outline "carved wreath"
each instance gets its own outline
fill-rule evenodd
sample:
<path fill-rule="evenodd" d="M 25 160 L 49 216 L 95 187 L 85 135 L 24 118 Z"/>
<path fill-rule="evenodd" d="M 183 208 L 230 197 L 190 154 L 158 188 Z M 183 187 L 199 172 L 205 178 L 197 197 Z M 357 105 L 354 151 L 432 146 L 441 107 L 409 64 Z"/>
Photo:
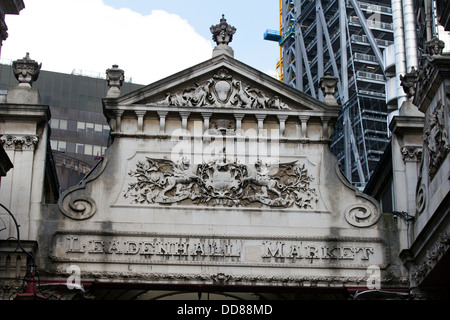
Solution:
<path fill-rule="evenodd" d="M 138 162 L 135 170 L 130 170 L 129 175 L 135 178 L 134 182 L 130 182 L 124 196 L 131 197 L 133 203 L 166 204 L 181 202 L 192 204 L 236 206 L 245 206 L 255 203 L 272 207 L 290 207 L 294 205 L 303 209 L 312 208 L 318 201 L 316 191 L 311 185 L 313 179 L 304 164 L 298 164 L 297 161 L 275 165 L 258 160 L 254 165 L 246 165 L 227 159 L 225 154 L 221 154 L 218 158 L 206 163 L 192 166 L 186 157 L 176 163 L 170 160 L 146 158 L 146 160 Z"/>

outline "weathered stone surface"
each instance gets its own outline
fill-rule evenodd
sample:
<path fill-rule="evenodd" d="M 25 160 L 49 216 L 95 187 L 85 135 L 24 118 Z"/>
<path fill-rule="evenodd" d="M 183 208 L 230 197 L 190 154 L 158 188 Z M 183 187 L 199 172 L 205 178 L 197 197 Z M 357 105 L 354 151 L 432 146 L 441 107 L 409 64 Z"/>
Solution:
<path fill-rule="evenodd" d="M 349 279 L 366 279 L 368 266 L 375 265 L 385 271 L 392 263 L 389 246 L 382 238 L 386 231 L 379 221 L 381 213 L 377 202 L 353 188 L 344 178 L 328 146 L 331 129 L 341 106 L 317 101 L 225 55 L 222 55 L 127 95 L 104 98 L 104 111 L 112 130 L 113 143 L 104 157 L 81 184 L 63 193 L 59 203 L 61 218 L 58 227 L 52 231 L 50 247 L 51 266 L 62 273 L 71 264 L 77 264 L 86 274 L 115 279 L 120 274 L 149 281 L 181 281 L 204 284 L 219 282 L 265 284 L 297 283 L 320 277 L 328 286 L 335 282 L 347 283 Z M 399 282 L 403 275 L 399 273 L 394 275 Z M 238 83 L 247 90 L 240 93 Z"/>

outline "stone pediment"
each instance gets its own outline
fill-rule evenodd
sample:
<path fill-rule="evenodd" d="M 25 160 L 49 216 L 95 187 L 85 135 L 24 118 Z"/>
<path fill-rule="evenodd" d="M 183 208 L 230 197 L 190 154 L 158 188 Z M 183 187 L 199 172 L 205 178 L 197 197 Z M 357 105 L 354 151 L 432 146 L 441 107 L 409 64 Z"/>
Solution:
<path fill-rule="evenodd" d="M 328 105 L 284 84 L 270 76 L 260 72 L 226 55 L 221 55 L 149 85 L 131 93 L 115 98 L 108 98 L 103 101 L 105 105 L 135 106 L 140 105 L 166 107 L 224 108 L 237 109 L 297 110 L 321 112 L 340 111 L 336 107 Z"/>

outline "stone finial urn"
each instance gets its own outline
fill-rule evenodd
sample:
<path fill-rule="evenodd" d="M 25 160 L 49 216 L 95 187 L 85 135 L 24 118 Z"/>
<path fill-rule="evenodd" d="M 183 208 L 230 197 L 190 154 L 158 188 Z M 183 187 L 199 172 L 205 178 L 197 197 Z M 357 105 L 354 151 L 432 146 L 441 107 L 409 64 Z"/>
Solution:
<path fill-rule="evenodd" d="M 330 74 L 326 74 L 320 79 L 319 86 L 323 93 L 324 97 L 324 102 L 327 104 L 332 105 L 336 105 L 338 104 L 336 99 L 335 99 L 334 95 L 337 89 L 337 86 L 338 78 L 337 78 Z"/>
<path fill-rule="evenodd" d="M 229 45 L 236 31 L 236 28 L 228 24 L 223 14 L 219 24 L 210 26 L 210 30 L 212 34 L 213 39 L 217 45 L 214 49 L 213 53 L 213 57 L 221 54 L 225 54 L 229 55 L 233 57 L 234 53 L 232 49 Z"/>
<path fill-rule="evenodd" d="M 29 53 L 26 53 L 26 55 L 24 58 L 13 61 L 12 66 L 14 74 L 19 83 L 18 87 L 31 88 L 33 82 L 37 80 L 43 63 L 39 64 L 30 58 Z"/>
<path fill-rule="evenodd" d="M 124 79 L 124 70 L 120 69 L 117 65 L 113 65 L 112 68 L 107 69 L 106 72 L 107 77 L 106 80 L 110 88 L 107 93 L 107 97 L 115 97 L 120 96 L 121 92 L 121 87 L 123 83 Z"/>

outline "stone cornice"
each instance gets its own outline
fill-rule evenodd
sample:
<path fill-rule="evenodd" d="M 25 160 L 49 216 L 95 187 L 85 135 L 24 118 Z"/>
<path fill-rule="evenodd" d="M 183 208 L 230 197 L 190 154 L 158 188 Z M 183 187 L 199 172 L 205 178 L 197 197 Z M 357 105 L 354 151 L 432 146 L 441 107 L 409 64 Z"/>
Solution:
<path fill-rule="evenodd" d="M 402 135 L 406 133 L 411 133 L 422 134 L 424 126 L 424 117 L 414 116 L 395 116 L 389 125 L 389 129 L 394 133 Z"/>
<path fill-rule="evenodd" d="M 425 56 L 423 65 L 419 73 L 416 94 L 413 101 L 414 105 L 418 106 L 420 111 L 424 113 L 428 110 L 429 105 L 443 81 L 450 78 L 450 55 L 435 55 L 433 56 Z"/>
<path fill-rule="evenodd" d="M 48 122 L 51 117 L 50 109 L 48 105 L 33 105 L 11 104 L 0 104 L 0 119 L 4 118 L 15 119 L 21 119 L 23 122 L 24 116 L 28 119 L 36 119 L 39 121 L 43 121 Z"/>

